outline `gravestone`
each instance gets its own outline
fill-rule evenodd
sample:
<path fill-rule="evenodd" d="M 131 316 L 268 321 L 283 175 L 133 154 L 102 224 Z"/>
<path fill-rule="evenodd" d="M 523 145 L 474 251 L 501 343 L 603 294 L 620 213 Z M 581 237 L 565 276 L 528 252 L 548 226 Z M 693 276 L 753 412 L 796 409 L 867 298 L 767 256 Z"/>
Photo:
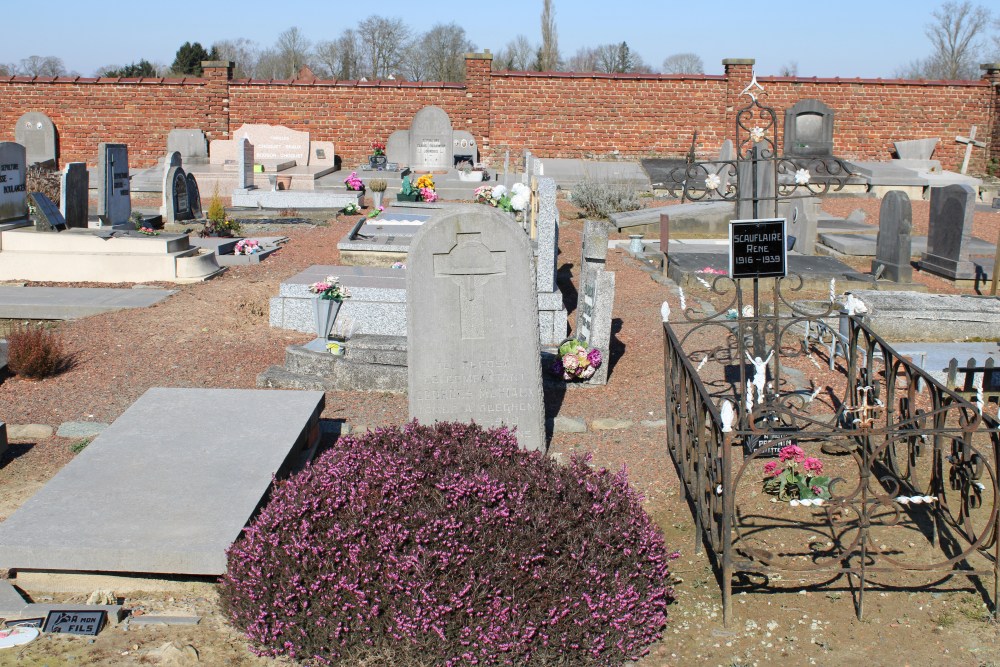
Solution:
<path fill-rule="evenodd" d="M 773 218 L 777 215 L 775 174 L 770 162 L 763 158 L 766 145 L 762 142 L 755 145 L 752 149 L 754 160 L 740 160 L 737 166 L 738 174 L 737 197 L 737 218 L 743 220 L 756 218 L 758 219 Z M 754 201 L 757 201 L 757 210 L 754 212 Z M 759 161 L 755 171 L 755 159 Z M 753 191 L 756 183 L 756 192 Z M 756 178 L 753 177 L 756 170 Z"/>
<path fill-rule="evenodd" d="M 608 224 L 601 220 L 586 219 L 584 223 L 579 284 L 581 294 L 594 282 L 597 271 L 604 269 L 606 261 L 610 228 Z M 661 244 L 665 247 L 666 242 L 661 237 Z"/>
<path fill-rule="evenodd" d="M 473 421 L 488 428 L 504 424 L 517 429 L 516 438 L 524 449 L 545 451 L 545 437 L 536 288 L 533 280 L 531 243 L 520 227 L 508 216 L 487 207 L 470 205 L 455 208 L 425 223 L 412 242 L 406 264 L 409 416 L 428 425 L 437 421 Z"/>
<path fill-rule="evenodd" d="M 898 158 L 902 160 L 930 160 L 934 150 L 939 141 L 938 137 L 913 140 L 895 141 L 894 144 Z"/>
<path fill-rule="evenodd" d="M 26 152 L 23 145 L 13 142 L 0 142 L 0 224 L 27 221 L 26 186 Z"/>
<path fill-rule="evenodd" d="M 97 176 L 98 180 L 97 195 L 97 213 L 112 226 L 129 224 L 131 209 L 128 151 L 126 144 L 108 143 L 99 143 Z"/>
<path fill-rule="evenodd" d="M 51 200 L 45 195 L 39 192 L 33 192 L 28 195 L 34 203 L 36 220 L 35 225 L 36 231 L 42 232 L 61 231 L 65 230 L 67 226 L 66 222 L 59 210 Z"/>
<path fill-rule="evenodd" d="M 478 151 L 475 139 L 470 132 L 462 130 L 455 130 L 453 134 L 453 158 L 456 164 L 460 160 L 466 160 L 475 165 L 478 160 Z"/>
<path fill-rule="evenodd" d="M 160 210 L 161 215 L 166 216 L 170 205 L 170 200 L 172 196 L 172 170 L 176 168 L 183 168 L 183 159 L 180 152 L 175 151 L 168 154 L 164 161 L 161 191 L 162 193 L 162 198 Z M 167 221 L 165 216 L 164 220 Z"/>
<path fill-rule="evenodd" d="M 956 184 L 938 188 L 931 188 L 929 226 L 927 244 L 927 251 L 919 263 L 922 269 L 953 279 L 976 279 L 976 267 L 970 260 L 969 246 L 972 235 L 976 190 L 966 184 Z"/>
<path fill-rule="evenodd" d="M 728 191 L 729 184 L 729 180 L 732 174 L 731 165 L 727 164 L 719 164 L 715 172 L 720 178 L 720 184 L 718 191 L 724 194 Z M 726 139 L 720 147 L 718 158 L 718 162 L 733 162 L 736 158 L 735 148 L 732 140 Z"/>
<path fill-rule="evenodd" d="M 54 165 L 57 159 L 57 139 L 55 126 L 52 121 L 46 114 L 39 112 L 29 112 L 22 115 L 16 123 L 14 133 L 16 142 L 24 146 L 26 150 L 26 164 L 30 166 L 37 163 L 43 163 L 51 161 Z"/>
<path fill-rule="evenodd" d="M 245 124 L 233 133 L 233 138 L 237 144 L 242 139 L 247 138 L 254 146 L 256 162 L 262 164 L 270 166 L 281 165 L 294 161 L 298 166 L 306 166 L 309 162 L 309 133 L 295 130 L 279 125 L 255 124 Z"/>
<path fill-rule="evenodd" d="M 556 288 L 556 280 L 558 245 L 558 232 L 559 214 L 557 206 L 557 185 L 555 180 L 551 178 L 539 178 L 537 182 L 538 212 L 537 225 L 537 288 L 539 292 L 553 292 Z"/>
<path fill-rule="evenodd" d="M 88 224 L 89 202 L 89 175 L 86 164 L 82 162 L 70 162 L 64 169 L 61 175 L 60 209 L 68 227 L 73 228 L 86 228 Z"/>
<path fill-rule="evenodd" d="M 237 162 L 238 166 L 237 173 L 237 189 L 243 191 L 255 188 L 254 181 L 254 146 L 248 139 L 244 137 L 237 142 Z"/>
<path fill-rule="evenodd" d="M 809 255 L 815 254 L 815 248 L 817 237 L 820 206 L 819 197 L 799 197 L 781 201 L 778 206 L 778 216 L 787 219 L 787 234 L 795 237 L 794 250 L 800 254 Z"/>
<path fill-rule="evenodd" d="M 791 157 L 831 157 L 833 148 L 834 111 L 821 101 L 814 99 L 806 99 L 798 102 L 786 110 L 784 120 L 784 155 Z"/>
<path fill-rule="evenodd" d="M 444 110 L 436 106 L 427 106 L 418 111 L 413 118 L 409 130 L 397 130 L 390 135 L 386 147 L 386 156 L 389 163 L 405 164 L 415 171 L 429 171 L 449 169 L 454 167 L 454 132 L 450 119 Z"/>
<path fill-rule="evenodd" d="M 208 164 L 208 145 L 204 132 L 199 129 L 173 129 L 168 133 L 167 142 L 167 156 L 175 152 L 179 153 L 186 164 Z"/>
<path fill-rule="evenodd" d="M 881 278 L 895 282 L 904 283 L 912 283 L 912 268 L 910 264 L 911 248 L 912 213 L 910 199 L 903 191 L 890 191 L 884 196 L 880 207 L 879 228 L 876 244 L 876 256 L 872 263 L 872 273 L 876 274 L 880 266 L 882 270 Z"/>
<path fill-rule="evenodd" d="M 164 192 L 166 199 L 166 207 L 164 213 L 164 222 L 169 223 L 192 219 L 186 175 L 182 167 L 176 166 L 169 169 L 167 179 L 167 186 Z"/>
<path fill-rule="evenodd" d="M 615 274 L 602 268 L 594 268 L 590 275 L 591 279 L 581 287 L 577 308 L 577 316 L 576 339 L 588 347 L 600 350 L 603 360 L 602 364 L 588 381 L 589 384 L 606 385 L 609 365 L 612 313 L 615 290 Z"/>
<path fill-rule="evenodd" d="M 200 197 L 200 190 L 194 175 L 190 173 L 186 173 L 186 180 L 187 194 L 190 214 L 193 219 L 200 219 L 204 216 Z"/>

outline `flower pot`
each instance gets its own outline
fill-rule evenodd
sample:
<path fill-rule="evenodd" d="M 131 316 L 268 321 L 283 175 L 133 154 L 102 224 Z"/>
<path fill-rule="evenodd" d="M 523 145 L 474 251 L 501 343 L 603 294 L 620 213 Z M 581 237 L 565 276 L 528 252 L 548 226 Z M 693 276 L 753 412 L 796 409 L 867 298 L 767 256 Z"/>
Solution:
<path fill-rule="evenodd" d="M 387 157 L 384 155 L 370 155 L 369 158 L 369 165 L 371 169 L 380 170 L 385 170 L 387 163 Z"/>
<path fill-rule="evenodd" d="M 421 200 L 419 191 L 413 193 L 404 195 L 403 193 L 397 193 L 396 195 L 397 201 L 401 201 L 414 202 Z"/>
<path fill-rule="evenodd" d="M 317 338 L 324 340 L 328 338 L 334 322 L 339 311 L 341 302 L 333 299 L 323 299 L 318 297 L 313 299 L 316 330 Z"/>
<path fill-rule="evenodd" d="M 372 197 L 373 199 L 373 205 L 376 209 L 382 206 L 384 197 L 384 191 L 373 191 Z"/>
<path fill-rule="evenodd" d="M 275 177 L 276 187 L 279 190 L 289 190 L 291 186 L 292 180 L 292 176 L 282 176 L 280 175 Z"/>

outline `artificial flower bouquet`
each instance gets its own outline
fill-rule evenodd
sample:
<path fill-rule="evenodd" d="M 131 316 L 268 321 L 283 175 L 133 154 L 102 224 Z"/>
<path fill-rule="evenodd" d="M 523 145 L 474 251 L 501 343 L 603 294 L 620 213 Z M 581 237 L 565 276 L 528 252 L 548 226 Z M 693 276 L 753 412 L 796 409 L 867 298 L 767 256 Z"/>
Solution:
<path fill-rule="evenodd" d="M 311 284 L 309 290 L 312 294 L 317 294 L 320 299 L 327 300 L 334 300 L 339 302 L 350 296 L 347 288 L 340 284 L 338 276 L 327 276 L 325 280 Z"/>
<path fill-rule="evenodd" d="M 372 155 L 377 156 L 381 156 L 385 154 L 386 143 L 375 141 L 371 143 Z"/>
<path fill-rule="evenodd" d="M 424 174 L 419 177 L 413 187 L 420 193 L 420 198 L 425 202 L 432 202 L 437 200 L 438 196 L 435 190 L 435 186 L 432 174 Z"/>
<path fill-rule="evenodd" d="M 551 367 L 551 372 L 556 376 L 568 381 L 575 380 L 586 380 L 592 377 L 601 365 L 603 360 L 601 352 L 596 348 L 588 348 L 576 339 L 570 339 L 563 342 L 558 348 L 558 357 Z"/>
<path fill-rule="evenodd" d="M 356 172 L 351 172 L 350 176 L 344 180 L 346 188 L 351 191 L 363 191 L 365 188 L 363 181 L 358 177 Z"/>
<path fill-rule="evenodd" d="M 822 505 L 823 501 L 830 498 L 830 477 L 821 475 L 824 466 L 820 459 L 806 456 L 802 448 L 794 444 L 789 444 L 779 450 L 778 459 L 770 461 L 764 465 L 763 491 L 782 501 L 795 501 L 795 504 Z"/>
<path fill-rule="evenodd" d="M 501 184 L 493 186 L 481 186 L 474 191 L 474 201 L 495 207 L 507 212 L 524 212 L 530 204 L 531 192 L 529 187 L 522 183 L 514 183 L 509 190 Z"/>
<path fill-rule="evenodd" d="M 242 239 L 236 243 L 234 251 L 235 255 L 251 255 L 259 253 L 262 251 L 259 241 L 252 239 Z"/>

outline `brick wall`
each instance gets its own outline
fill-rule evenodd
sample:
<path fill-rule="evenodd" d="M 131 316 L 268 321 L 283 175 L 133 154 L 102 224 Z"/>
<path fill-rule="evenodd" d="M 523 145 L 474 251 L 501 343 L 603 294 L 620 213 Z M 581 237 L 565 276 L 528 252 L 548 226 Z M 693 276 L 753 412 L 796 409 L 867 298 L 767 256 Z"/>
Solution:
<path fill-rule="evenodd" d="M 465 84 L 337 81 L 268 81 L 232 80 L 232 62 L 205 62 L 205 78 L 167 79 L 0 78 L 0 140 L 13 140 L 13 122 L 26 111 L 42 111 L 51 117 L 59 131 L 60 162 L 81 161 L 96 164 L 97 144 L 103 140 L 129 143 L 132 166 L 148 166 L 165 153 L 166 135 L 172 128 L 201 128 L 211 138 L 225 138 L 243 123 L 272 123 L 308 131 L 315 140 L 334 141 L 337 153 L 348 166 L 364 161 L 373 140 L 385 140 L 393 130 L 407 128 L 414 114 L 425 105 L 439 105 L 449 114 L 455 128 L 471 130 L 486 157 L 501 158 L 506 149 L 517 155 L 526 147 L 540 157 L 681 156 L 687 152 L 695 129 L 699 134 L 698 156 L 711 157 L 724 139 L 733 137 L 736 111 L 747 102 L 738 95 L 752 78 L 753 59 L 726 59 L 723 75 L 623 75 L 491 72 L 491 54 L 467 54 Z M 935 157 L 948 169 L 957 169 L 965 149 L 953 137 L 967 134 L 972 124 L 979 125 L 979 136 L 990 141 L 992 154 L 1000 156 L 1000 129 L 997 124 L 1000 66 L 989 66 L 980 82 L 959 82 L 761 77 L 767 93 L 763 101 L 776 108 L 780 130 L 784 109 L 802 99 L 817 98 L 835 110 L 834 154 L 851 159 L 888 160 L 894 139 L 941 138 Z M 971 170 L 982 171 L 988 153 L 974 148 Z"/>

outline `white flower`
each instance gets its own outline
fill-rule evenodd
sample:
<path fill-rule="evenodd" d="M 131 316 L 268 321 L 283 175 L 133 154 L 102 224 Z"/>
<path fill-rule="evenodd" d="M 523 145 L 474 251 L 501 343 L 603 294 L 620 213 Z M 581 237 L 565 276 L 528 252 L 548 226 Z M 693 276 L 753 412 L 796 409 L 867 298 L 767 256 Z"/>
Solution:
<path fill-rule="evenodd" d="M 801 502 L 797 499 L 793 499 L 789 501 L 790 506 L 795 507 L 799 506 Z"/>
<path fill-rule="evenodd" d="M 811 499 L 803 499 L 799 501 L 800 505 L 808 507 L 813 505 L 813 500 Z"/>
<path fill-rule="evenodd" d="M 526 196 L 530 197 L 530 188 L 523 183 L 517 182 L 511 186 L 511 190 L 512 196 L 522 194 Z"/>
<path fill-rule="evenodd" d="M 805 185 L 809 183 L 811 176 L 810 172 L 806 169 L 802 168 L 795 171 L 795 181 L 797 185 Z"/>
<path fill-rule="evenodd" d="M 764 129 L 756 125 L 750 132 L 750 136 L 753 142 L 756 143 L 761 142 L 764 138 L 765 133 Z"/>
<path fill-rule="evenodd" d="M 517 193 L 512 196 L 510 201 L 511 203 L 511 207 L 516 211 L 523 211 L 527 208 L 530 201 L 530 195 L 526 195 L 522 193 Z"/>
<path fill-rule="evenodd" d="M 497 185 L 493 187 L 492 194 L 493 199 L 499 199 L 507 193 L 507 188 L 502 185 Z"/>
<path fill-rule="evenodd" d="M 721 180 L 719 176 L 713 173 L 708 175 L 705 180 L 706 189 L 715 190 L 719 188 L 721 184 Z"/>
<path fill-rule="evenodd" d="M 339 281 L 339 277 L 333 276 L 328 276 L 325 278 L 325 282 L 333 284 Z"/>

